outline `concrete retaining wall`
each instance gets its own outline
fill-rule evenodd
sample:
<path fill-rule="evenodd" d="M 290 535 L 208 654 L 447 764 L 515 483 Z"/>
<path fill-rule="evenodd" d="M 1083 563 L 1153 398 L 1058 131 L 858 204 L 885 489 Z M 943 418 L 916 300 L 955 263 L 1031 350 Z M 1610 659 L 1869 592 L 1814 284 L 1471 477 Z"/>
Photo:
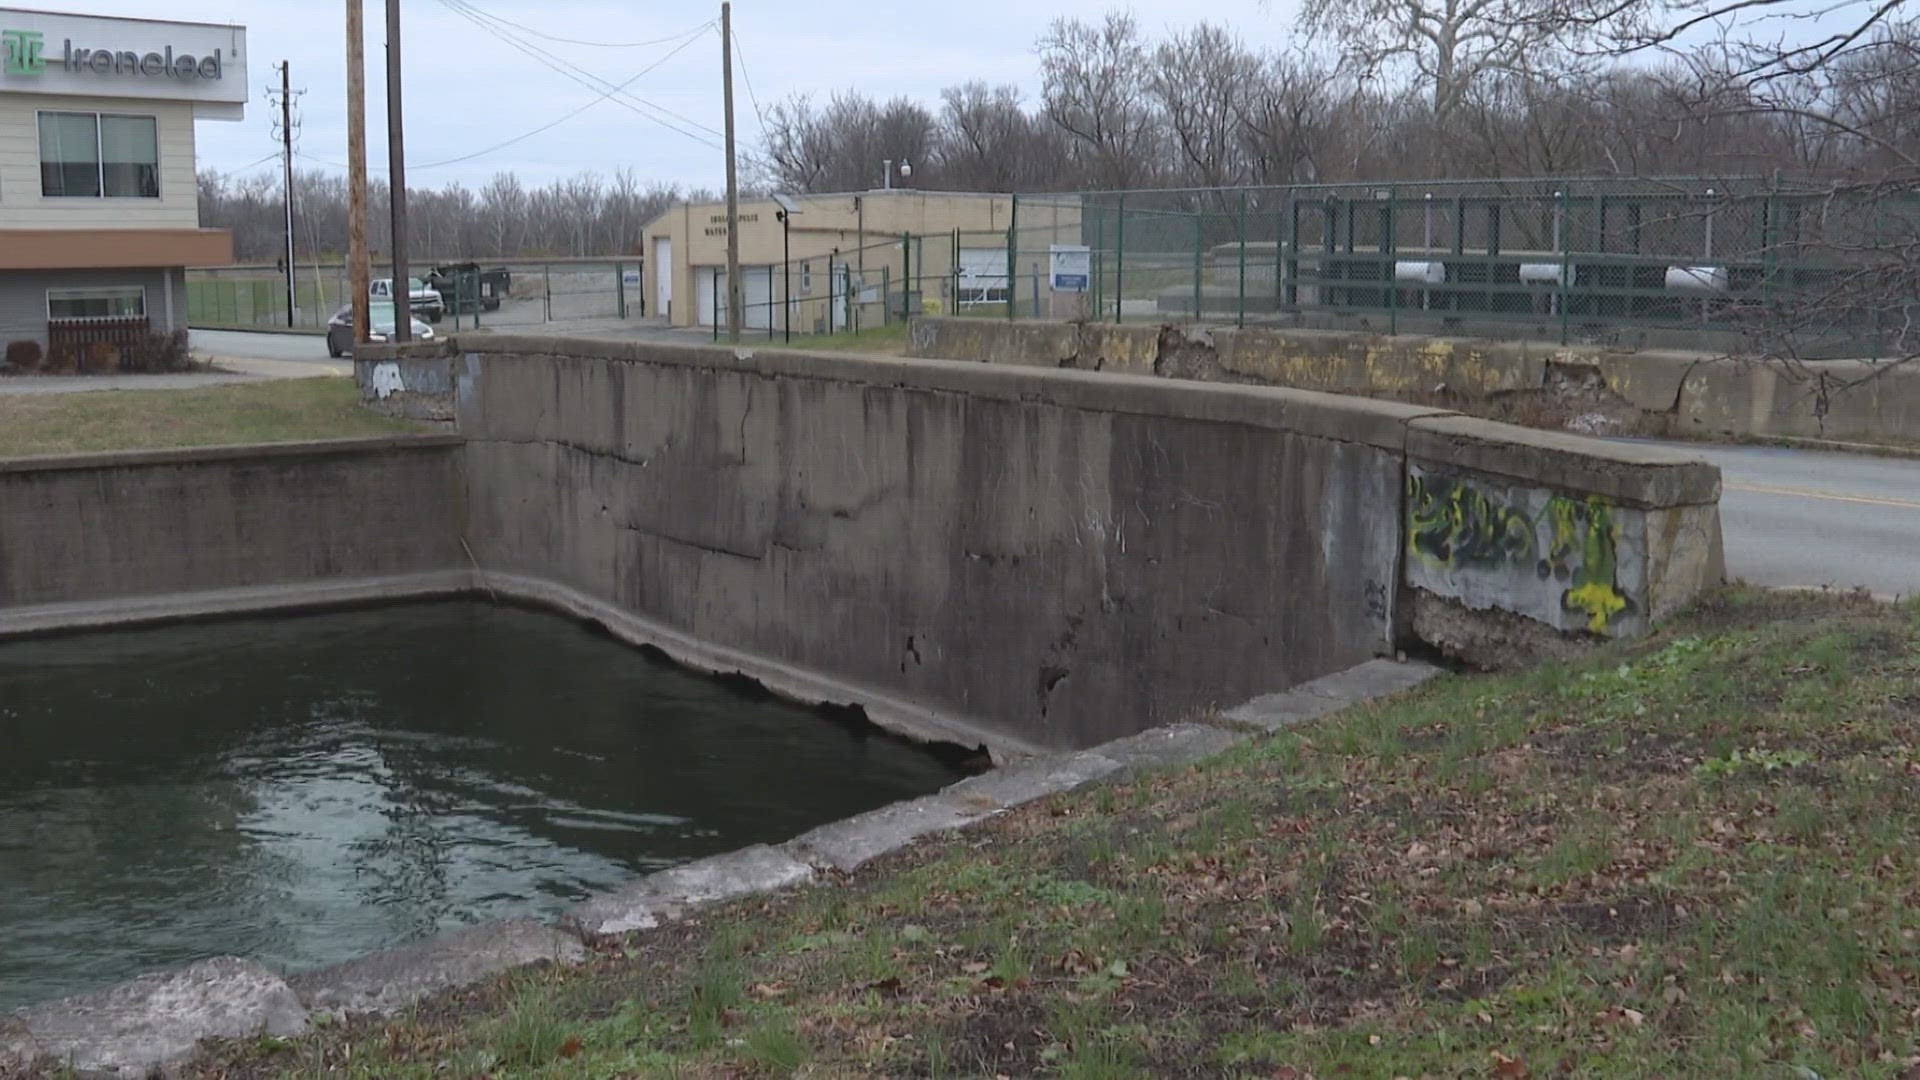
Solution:
<path fill-rule="evenodd" d="M 892 728 L 1014 752 L 1099 743 L 1297 684 L 1421 642 L 1478 660 L 1581 638 L 1636 635 L 1720 577 L 1717 469 L 1679 454 L 1520 429 L 1430 408 L 1305 391 L 1031 367 L 477 334 L 459 351 L 411 349 L 381 377 L 390 407 L 457 415 L 462 436 L 45 459 L 0 464 L 0 633 L 429 593 L 485 590 L 570 611 L 705 670 L 740 671 L 800 700 L 855 703 Z M 1103 356 L 1130 356 L 1137 338 L 1104 335 Z M 359 365 L 363 384 L 372 380 L 391 354 Z M 1162 363 L 1191 359 L 1163 346 Z"/>
<path fill-rule="evenodd" d="M 339 587 L 342 583 L 460 570 L 466 565 L 459 546 L 464 494 L 462 441 L 456 437 L 424 436 L 291 444 L 0 460 L 0 631 L 91 622 L 87 605 L 162 613 L 164 608 L 140 603 L 166 597 L 199 596 L 180 610 L 202 610 L 211 596 L 237 604 L 249 589 L 290 599 L 307 586 Z"/>
<path fill-rule="evenodd" d="M 572 340 L 474 336 L 458 371 L 459 426 L 469 440 L 473 551 L 486 573 L 538 575 L 671 628 L 844 686 L 847 701 L 904 701 L 918 707 L 875 718 L 928 734 L 1018 747 L 1085 746 L 1342 669 L 1392 647 L 1399 539 L 1400 456 L 1409 421 L 1429 410 L 1300 392 L 1208 386 L 945 363 Z"/>
<path fill-rule="evenodd" d="M 1570 382 L 1601 389 L 1627 416 L 1628 427 L 1650 434 L 1753 437 L 1784 436 L 1841 439 L 1920 439 L 1920 367 L 1879 365 L 1859 360 L 1811 361 L 1795 366 L 1736 361 L 1715 354 L 1672 350 L 1617 352 L 1595 347 L 1289 329 L 1050 323 L 956 318 L 919 318 L 912 325 L 911 353 L 921 357 L 1100 370 L 1303 388 L 1403 400 L 1456 402 L 1473 412 L 1472 401 L 1551 391 Z"/>

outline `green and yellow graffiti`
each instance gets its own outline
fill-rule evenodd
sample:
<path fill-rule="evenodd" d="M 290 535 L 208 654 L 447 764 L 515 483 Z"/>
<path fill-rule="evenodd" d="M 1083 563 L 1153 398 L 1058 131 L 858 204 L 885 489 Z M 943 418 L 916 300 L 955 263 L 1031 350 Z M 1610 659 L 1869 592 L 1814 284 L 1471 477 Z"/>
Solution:
<path fill-rule="evenodd" d="M 1434 567 L 1513 571 L 1531 562 L 1538 577 L 1566 583 L 1559 599 L 1564 611 L 1585 613 L 1590 631 L 1605 634 L 1614 618 L 1632 606 L 1618 588 L 1617 531 L 1611 507 L 1598 495 L 1581 499 L 1560 495 L 1550 496 L 1536 515 L 1461 478 L 1414 474 L 1407 481 L 1409 551 Z"/>
<path fill-rule="evenodd" d="M 1572 587 L 1562 594 L 1562 606 L 1569 611 L 1583 611 L 1589 616 L 1589 629 L 1595 633 L 1605 633 L 1613 617 L 1628 608 L 1628 601 L 1617 589 L 1616 531 L 1610 508 L 1597 496 L 1591 496 L 1566 517 L 1572 527 L 1567 536 L 1577 535 L 1581 554 L 1581 564 L 1572 572 Z M 1550 505 L 1575 502 L 1562 496 L 1556 496 Z M 1556 510 L 1556 545 L 1559 541 L 1559 515 Z"/>
<path fill-rule="evenodd" d="M 1535 549 L 1535 527 L 1530 518 L 1522 512 L 1494 502 L 1475 486 L 1442 478 L 1410 475 L 1408 481 L 1410 546 L 1417 554 L 1436 564 L 1492 568 L 1531 558 Z"/>

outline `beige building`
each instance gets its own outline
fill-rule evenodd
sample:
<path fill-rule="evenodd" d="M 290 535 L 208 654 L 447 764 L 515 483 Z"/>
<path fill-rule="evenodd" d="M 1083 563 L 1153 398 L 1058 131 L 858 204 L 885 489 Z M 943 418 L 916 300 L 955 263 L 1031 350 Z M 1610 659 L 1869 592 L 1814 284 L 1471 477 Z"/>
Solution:
<path fill-rule="evenodd" d="M 249 92 L 245 29 L 237 26 L 82 16 L 0 7 L 0 342 L 84 340 L 181 328 L 186 324 L 185 266 L 231 262 L 229 233 L 199 227 L 195 158 L 195 120 L 240 120 Z"/>
<path fill-rule="evenodd" d="M 1024 290 L 1042 285 L 1051 244 L 1080 244 L 1080 209 L 1074 198 L 1019 199 L 1007 194 L 951 193 L 899 189 L 785 197 L 794 210 L 786 222 L 780 200 L 744 199 L 739 206 L 739 252 L 745 309 L 743 329 L 775 333 L 789 326 L 798 335 L 877 325 L 908 311 L 944 311 L 1005 304 L 1011 289 Z M 644 286 L 648 312 L 680 326 L 725 325 L 727 232 L 725 203 L 681 203 L 646 224 Z M 1018 238 L 1013 278 L 1009 278 L 1008 238 L 1012 230 Z"/>

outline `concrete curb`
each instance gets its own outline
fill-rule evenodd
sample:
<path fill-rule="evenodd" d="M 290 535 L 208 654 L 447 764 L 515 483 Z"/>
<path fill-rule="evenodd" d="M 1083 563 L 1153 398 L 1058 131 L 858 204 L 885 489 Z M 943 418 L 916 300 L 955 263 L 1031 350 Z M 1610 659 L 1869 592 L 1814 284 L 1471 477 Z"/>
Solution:
<path fill-rule="evenodd" d="M 451 931 L 323 969 L 282 978 L 256 963 L 236 958 L 219 958 L 0 1016 L 0 1069 L 51 1059 L 79 1069 L 135 1078 L 190 1058 L 202 1039 L 300 1035 L 311 1029 L 310 1015 L 392 1014 L 430 996 L 537 963 L 582 964 L 597 938 L 650 929 L 727 901 L 829 881 L 930 836 L 958 831 L 1018 806 L 1144 770 L 1188 765 L 1247 742 L 1249 733 L 1204 724 L 1182 723 L 1156 728 L 1088 750 L 1037 757 L 959 782 L 931 796 L 906 801 L 816 828 L 779 846 L 755 845 L 648 875 L 621 890 L 583 902 L 551 924 L 514 918 Z M 1441 672 L 1429 664 L 1376 660 L 1277 694 L 1260 697 L 1222 715 L 1223 722 L 1270 730 L 1417 687 Z"/>

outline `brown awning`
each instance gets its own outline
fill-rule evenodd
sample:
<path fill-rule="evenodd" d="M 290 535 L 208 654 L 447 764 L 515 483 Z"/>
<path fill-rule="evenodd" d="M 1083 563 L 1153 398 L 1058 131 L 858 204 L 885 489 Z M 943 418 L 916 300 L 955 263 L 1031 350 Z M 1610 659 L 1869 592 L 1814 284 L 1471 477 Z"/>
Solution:
<path fill-rule="evenodd" d="M 72 229 L 68 230 L 0 230 L 0 270 L 145 268 L 220 265 L 232 263 L 232 236 L 228 229 Z"/>

